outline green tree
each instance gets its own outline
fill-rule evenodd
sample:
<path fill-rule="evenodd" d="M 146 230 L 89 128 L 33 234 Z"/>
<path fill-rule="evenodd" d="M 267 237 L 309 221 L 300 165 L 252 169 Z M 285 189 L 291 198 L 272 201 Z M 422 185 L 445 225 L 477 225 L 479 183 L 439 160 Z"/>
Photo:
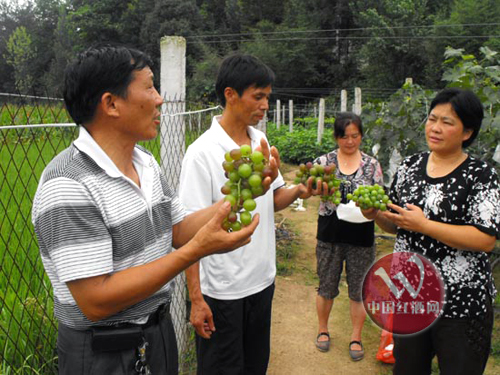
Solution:
<path fill-rule="evenodd" d="M 50 69 L 54 55 L 54 32 L 57 25 L 59 8 L 61 4 L 60 0 L 28 0 L 20 2 L 6 2 L 0 3 L 0 52 L 3 57 L 7 53 L 7 43 L 10 37 L 16 28 L 24 27 L 31 40 L 31 61 L 29 65 L 29 74 L 31 79 L 29 89 L 30 93 L 40 93 L 45 91 L 45 75 Z M 10 64 L 4 59 L 0 61 L 0 77 L 1 85 L 8 92 L 15 91 L 15 81 L 16 77 Z"/>
<path fill-rule="evenodd" d="M 368 152 L 372 151 L 372 146 L 380 145 L 377 157 L 381 163 L 386 177 L 386 183 L 390 182 L 396 166 L 391 166 L 390 159 L 395 153 L 403 157 L 428 149 L 423 133 L 425 121 L 429 110 L 429 104 L 437 92 L 433 90 L 427 90 L 416 84 L 405 84 L 384 103 L 367 103 L 363 108 L 363 119 L 365 127 L 365 145 Z M 445 53 L 443 67 L 444 72 L 442 78 L 447 87 L 458 87 L 469 89 L 477 94 L 485 108 L 485 116 L 479 136 L 466 151 L 483 160 L 493 163 L 492 159 L 495 149 L 500 142 L 500 54 L 484 46 L 480 50 L 481 57 L 477 58 L 471 54 L 465 54 L 463 49 L 448 48 Z M 499 164 L 496 164 L 497 170 L 500 170 Z"/>
<path fill-rule="evenodd" d="M 74 52 L 74 44 L 72 38 L 72 33 L 68 31 L 67 12 L 65 7 L 60 7 L 57 26 L 54 33 L 52 53 L 53 51 L 53 57 L 50 63 L 49 68 L 43 79 L 43 85 L 56 95 L 61 96 L 62 90 L 62 78 L 64 75 L 64 71 L 69 61 L 73 58 Z"/>
<path fill-rule="evenodd" d="M 147 10 L 147 13 L 143 13 L 144 19 L 141 29 L 139 41 L 140 48 L 151 56 L 155 62 L 154 70 L 159 69 L 160 65 L 160 41 L 163 36 L 182 36 L 188 39 L 194 35 L 202 33 L 202 24 L 200 15 L 198 9 L 194 0 L 185 0 L 181 1 L 173 0 L 155 0 L 153 6 Z M 198 61 L 199 57 L 203 57 L 203 53 L 196 43 L 190 43 L 188 47 L 186 62 L 186 69 L 188 77 L 193 74 L 193 67 L 194 61 Z M 159 74 L 154 75 L 159 79 Z"/>
<path fill-rule="evenodd" d="M 500 2 L 493 0 L 455 0 L 449 7 L 448 11 L 436 13 L 433 17 L 434 21 L 434 27 L 433 34 L 435 38 L 432 42 L 428 44 L 428 51 L 429 61 L 425 70 L 428 85 L 439 86 L 444 67 L 442 65 L 442 57 L 444 52 L 447 47 L 452 46 L 457 49 L 462 48 L 472 54 L 478 55 L 480 47 L 487 46 L 495 50 L 500 50 L 500 37 L 493 38 L 487 36 L 496 35 L 500 35 L 500 25 L 490 25 L 500 19 Z"/>
<path fill-rule="evenodd" d="M 415 82 L 425 82 L 424 70 L 427 62 L 427 58 L 425 38 L 429 36 L 431 29 L 420 26 L 429 24 L 428 0 L 384 0 L 380 1 L 354 1 L 351 6 L 357 24 L 362 25 L 364 30 L 360 37 L 367 38 L 359 52 L 360 66 L 363 85 L 376 88 L 389 88 L 400 87 L 407 77 L 412 77 Z"/>
<path fill-rule="evenodd" d="M 463 49 L 459 49 L 447 48 L 445 52 L 445 60 L 443 64 L 446 69 L 442 79 L 451 87 L 459 87 L 471 90 L 476 93 L 481 100 L 485 108 L 485 117 L 483 121 L 481 131 L 477 139 L 470 148 L 470 152 L 476 156 L 484 160 L 491 160 L 494 154 L 495 148 L 500 142 L 500 53 L 487 47 L 480 47 L 478 57 L 472 54 L 465 54 Z"/>
<path fill-rule="evenodd" d="M 10 36 L 7 43 L 7 51 L 4 57 L 8 64 L 12 65 L 15 75 L 15 79 L 18 88 L 22 93 L 27 93 L 31 87 L 33 78 L 30 65 L 36 53 L 33 48 L 32 38 L 24 26 L 20 26 L 13 31 L 13 32 Z"/>

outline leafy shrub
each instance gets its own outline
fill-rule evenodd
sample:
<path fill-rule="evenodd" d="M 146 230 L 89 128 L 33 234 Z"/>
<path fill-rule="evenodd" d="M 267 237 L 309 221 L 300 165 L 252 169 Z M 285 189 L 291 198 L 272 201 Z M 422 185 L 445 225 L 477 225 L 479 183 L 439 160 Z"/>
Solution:
<path fill-rule="evenodd" d="M 293 164 L 298 164 L 312 160 L 319 156 L 329 152 L 335 148 L 331 131 L 325 131 L 323 135 L 321 144 L 317 144 L 317 130 L 313 128 L 309 129 L 301 128 L 294 129 L 292 133 L 288 132 L 288 127 L 282 127 L 277 129 L 274 123 L 268 123 L 267 130 L 267 134 L 270 144 L 276 146 L 280 153 L 281 160 Z"/>

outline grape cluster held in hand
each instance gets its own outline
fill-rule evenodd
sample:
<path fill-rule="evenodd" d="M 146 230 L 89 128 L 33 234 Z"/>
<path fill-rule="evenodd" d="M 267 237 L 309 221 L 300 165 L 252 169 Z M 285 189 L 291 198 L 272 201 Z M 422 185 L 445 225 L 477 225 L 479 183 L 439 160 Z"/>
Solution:
<path fill-rule="evenodd" d="M 264 190 L 262 182 L 264 178 L 272 176 L 272 171 L 268 161 L 260 151 L 252 151 L 250 145 L 244 145 L 237 149 L 233 149 L 225 154 L 225 159 L 222 166 L 228 179 L 221 189 L 221 193 L 225 195 L 225 200 L 231 204 L 231 211 L 223 222 L 222 227 L 228 231 L 236 231 L 240 230 L 242 226 L 249 225 L 252 220 L 252 216 L 251 211 L 255 210 L 256 206 L 255 198 L 263 194 Z"/>
<path fill-rule="evenodd" d="M 392 203 L 387 195 L 386 195 L 383 187 L 377 184 L 371 186 L 363 185 L 359 186 L 352 194 L 347 194 L 347 199 L 356 202 L 358 206 L 362 209 L 366 209 L 373 208 L 383 211 L 387 210 L 387 204 Z"/>
<path fill-rule="evenodd" d="M 330 201 L 337 205 L 341 203 L 341 193 L 338 189 L 342 181 L 335 177 L 335 173 L 336 166 L 332 164 L 324 166 L 316 163 L 309 162 L 307 163 L 303 163 L 299 165 L 299 171 L 296 172 L 296 177 L 294 182 L 297 184 L 301 183 L 307 186 L 307 182 L 310 177 L 314 177 L 312 188 L 315 190 L 318 184 L 327 183 L 328 187 L 328 192 L 331 193 L 335 189 L 333 193 L 331 194 L 322 195 L 322 201 Z"/>

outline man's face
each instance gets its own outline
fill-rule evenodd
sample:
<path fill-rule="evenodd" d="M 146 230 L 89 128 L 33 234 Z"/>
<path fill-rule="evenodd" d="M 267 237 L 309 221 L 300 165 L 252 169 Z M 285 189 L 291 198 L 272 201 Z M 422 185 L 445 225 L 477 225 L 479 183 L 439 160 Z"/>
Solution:
<path fill-rule="evenodd" d="M 271 85 L 264 88 L 261 88 L 253 86 L 247 87 L 240 97 L 236 92 L 232 107 L 233 113 L 243 122 L 247 125 L 257 125 L 264 117 L 266 112 L 269 108 L 269 98 L 272 91 Z"/>
<path fill-rule="evenodd" d="M 133 78 L 127 90 L 127 98 L 119 98 L 118 101 L 122 102 L 121 123 L 121 131 L 136 141 L 153 139 L 157 136 L 160 119 L 160 111 L 158 107 L 162 104 L 162 98 L 159 94 L 154 85 L 153 74 L 149 67 L 146 67 L 141 70 L 138 70 L 133 73 Z"/>

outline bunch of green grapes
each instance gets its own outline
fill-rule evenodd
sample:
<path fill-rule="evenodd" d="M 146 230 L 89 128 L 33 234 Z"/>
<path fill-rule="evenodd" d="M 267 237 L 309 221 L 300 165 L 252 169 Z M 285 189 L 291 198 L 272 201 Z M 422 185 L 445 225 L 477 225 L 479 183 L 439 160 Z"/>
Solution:
<path fill-rule="evenodd" d="M 232 208 L 230 212 L 223 222 L 222 227 L 228 231 L 238 231 L 244 226 L 249 225 L 252 220 L 252 216 L 251 211 L 255 210 L 256 206 L 255 198 L 263 194 L 264 190 L 262 182 L 265 177 L 271 176 L 272 170 L 268 161 L 260 151 L 252 151 L 250 145 L 243 145 L 238 149 L 234 149 L 225 154 L 225 159 L 222 166 L 228 179 L 221 189 L 221 191 L 225 196 L 224 200 L 230 202 Z"/>
<path fill-rule="evenodd" d="M 353 201 L 357 203 L 361 209 L 375 208 L 383 211 L 387 210 L 387 204 L 392 203 L 389 198 L 386 194 L 383 187 L 377 184 L 371 186 L 361 185 L 351 194 L 347 194 L 347 199 Z"/>
<path fill-rule="evenodd" d="M 330 201 L 337 205 L 341 203 L 341 193 L 339 189 L 342 182 L 341 180 L 335 177 L 335 173 L 336 166 L 332 164 L 324 166 L 316 163 L 309 162 L 307 163 L 303 163 L 299 165 L 299 171 L 296 172 L 296 177 L 294 181 L 297 184 L 301 183 L 307 186 L 307 181 L 311 176 L 314 177 L 313 186 L 314 190 L 318 184 L 325 182 L 328 184 L 328 190 L 330 191 L 335 188 L 334 194 L 322 195 L 321 199 L 324 201 Z"/>

